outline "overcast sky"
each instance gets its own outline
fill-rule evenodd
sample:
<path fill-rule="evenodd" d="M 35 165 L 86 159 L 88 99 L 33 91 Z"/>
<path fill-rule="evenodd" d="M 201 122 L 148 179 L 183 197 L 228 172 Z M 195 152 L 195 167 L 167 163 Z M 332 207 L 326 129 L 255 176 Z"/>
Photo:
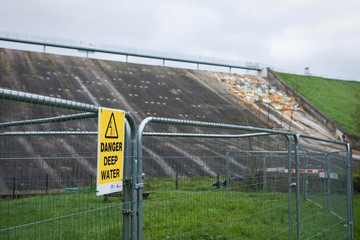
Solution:
<path fill-rule="evenodd" d="M 120 46 L 153 50 L 161 52 L 243 61 L 257 62 L 263 65 L 269 65 L 278 69 L 300 73 L 304 73 L 304 68 L 309 66 L 311 74 L 316 74 L 360 80 L 360 0 L 352 0 L 221 0 L 104 0 L 0 0 L 0 31 L 5 32 L 9 31 L 18 33 Z"/>

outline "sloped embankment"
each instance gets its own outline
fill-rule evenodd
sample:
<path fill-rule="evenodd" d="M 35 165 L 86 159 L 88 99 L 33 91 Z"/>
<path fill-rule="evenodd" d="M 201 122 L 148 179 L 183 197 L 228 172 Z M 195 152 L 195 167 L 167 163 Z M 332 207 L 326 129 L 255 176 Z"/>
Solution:
<path fill-rule="evenodd" d="M 0 49 L 0 77 L 1 87 L 102 106 L 121 109 L 131 112 L 137 123 L 149 116 L 155 116 L 225 123 L 291 130 L 295 129 L 308 133 L 314 133 L 314 124 L 298 106 L 295 110 L 294 103 L 282 103 L 293 107 L 280 109 L 279 105 L 282 101 L 276 90 L 272 90 L 262 78 L 253 78 L 231 74 L 209 72 L 99 60 L 29 52 Z M 36 175 L 43 179 L 43 174 L 49 174 L 51 178 L 56 180 L 55 186 L 60 186 L 62 179 L 67 179 L 70 187 L 76 184 L 70 180 L 81 177 L 86 178 L 95 174 L 96 160 L 96 138 L 55 137 L 51 141 L 46 138 L 26 137 L 13 138 L 9 148 L 9 138 L 3 137 L 1 140 L 2 158 L 10 161 L 1 161 L 0 175 L 9 177 L 21 175 L 23 179 Z M 176 172 L 184 175 L 215 174 L 218 169 L 225 166 L 216 159 L 205 162 L 196 156 L 206 152 L 224 159 L 224 149 L 217 148 L 220 142 L 205 142 L 197 139 L 193 144 L 198 150 L 178 148 L 183 144 L 180 140 L 173 139 L 144 149 L 145 155 L 153 159 L 153 163 L 144 162 L 144 170 L 151 175 L 168 175 Z M 56 116 L 70 113 L 62 109 L 53 108 L 49 109 L 20 103 L 0 100 L 1 122 Z M 97 131 L 97 120 L 83 120 L 49 125 L 23 127 L 19 130 L 57 130 L 61 131 L 70 130 Z M 265 149 L 259 142 L 255 144 L 248 139 L 232 144 L 221 142 L 227 149 Z M 164 149 L 168 149 L 183 157 L 170 163 L 164 157 Z M 11 160 L 15 158 L 23 160 L 15 169 Z M 248 99 L 252 87 L 259 97 Z M 276 139 L 266 141 L 267 148 L 276 143 Z M 9 188 L 2 178 L 0 184 L 4 188 Z M 15 131 L 20 129 L 15 127 L 2 130 Z M 322 137 L 328 134 L 325 130 L 319 133 Z M 287 101 L 291 98 L 282 94 L 283 98 Z M 278 105 L 270 103 L 278 99 Z M 62 149 L 59 159 L 58 147 Z M 193 129 L 198 133 L 203 129 Z"/>

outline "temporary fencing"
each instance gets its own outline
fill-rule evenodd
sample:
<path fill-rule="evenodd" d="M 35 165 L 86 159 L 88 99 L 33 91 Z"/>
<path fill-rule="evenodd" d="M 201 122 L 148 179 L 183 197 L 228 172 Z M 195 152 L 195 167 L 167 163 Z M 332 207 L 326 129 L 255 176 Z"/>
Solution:
<path fill-rule="evenodd" d="M 353 219 L 351 173 L 351 150 L 349 145 L 345 143 L 311 137 L 284 131 L 225 124 L 161 118 L 147 118 L 140 124 L 137 139 L 139 165 L 138 177 L 146 190 L 140 189 L 139 197 L 143 196 L 142 191 L 146 192 L 147 198 L 139 209 L 139 224 L 138 234 L 145 239 L 206 239 L 210 238 L 229 239 L 255 238 L 260 239 L 299 239 L 303 238 L 330 239 L 353 239 Z M 330 180 L 333 176 L 338 176 L 336 180 Z"/>
<path fill-rule="evenodd" d="M 249 238 L 272 239 L 353 239 L 353 220 L 351 147 L 346 143 L 311 137 L 284 131 L 247 126 L 164 118 L 147 118 L 137 127 L 131 115 L 125 111 L 125 159 L 124 163 L 123 192 L 104 196 L 96 197 L 97 122 L 99 106 L 85 104 L 5 89 L 0 89 L 0 109 L 2 116 L 0 126 L 1 151 L 0 160 L 0 239 L 119 239 L 243 239 Z"/>
<path fill-rule="evenodd" d="M 0 159 L 0 212 L 1 216 L 0 229 L 0 239 L 116 239 L 123 237 L 129 237 L 129 217 L 123 217 L 123 210 L 130 207 L 128 186 L 124 188 L 123 195 L 96 197 L 97 151 L 97 123 L 98 111 L 100 107 L 71 101 L 4 89 L 0 89 L 1 112 L 2 116 L 0 139 L 1 154 Z M 126 113 L 127 143 L 131 143 L 131 136 L 135 136 L 134 123 L 130 114 Z M 130 167 L 131 146 L 127 146 L 125 154 L 124 176 L 131 174 Z"/>

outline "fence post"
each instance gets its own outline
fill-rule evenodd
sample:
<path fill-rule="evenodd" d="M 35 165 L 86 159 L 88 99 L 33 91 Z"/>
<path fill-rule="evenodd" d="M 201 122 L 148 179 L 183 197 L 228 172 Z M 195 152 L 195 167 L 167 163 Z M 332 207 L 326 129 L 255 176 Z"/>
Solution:
<path fill-rule="evenodd" d="M 227 152 L 226 155 L 226 179 L 230 179 L 230 171 L 229 156 L 230 152 Z M 229 181 L 226 181 L 225 188 L 226 186 L 226 195 L 229 196 L 230 185 Z"/>
<path fill-rule="evenodd" d="M 46 174 L 45 179 L 45 194 L 47 195 L 48 194 L 49 180 L 49 176 L 50 175 Z"/>
<path fill-rule="evenodd" d="M 308 175 L 307 171 L 308 167 L 308 158 L 309 158 L 306 154 L 305 152 L 305 165 L 303 173 L 303 183 L 304 195 L 304 199 L 307 200 L 308 190 Z"/>
<path fill-rule="evenodd" d="M 301 135 L 297 134 L 295 136 L 294 134 L 295 148 L 295 167 L 296 185 L 296 214 L 297 224 L 296 222 L 297 228 L 297 238 L 298 240 L 301 239 L 301 234 L 300 221 L 301 221 L 300 214 L 300 192 L 299 169 L 299 140 L 300 136 Z M 291 170 L 290 168 L 289 171 Z"/>
<path fill-rule="evenodd" d="M 176 190 L 178 190 L 178 173 L 176 173 Z"/>
<path fill-rule="evenodd" d="M 93 181 L 93 177 L 91 173 L 90 175 L 90 190 L 94 189 L 92 187 Z"/>
<path fill-rule="evenodd" d="M 16 183 L 16 179 L 17 178 L 13 177 L 13 184 L 12 195 L 12 199 L 15 199 Z"/>
<path fill-rule="evenodd" d="M 129 239 L 130 237 L 130 217 L 132 213 L 130 209 L 131 195 L 131 186 L 130 182 L 131 176 L 131 164 L 130 166 L 131 161 L 130 161 L 132 145 L 131 147 L 131 130 L 129 129 L 129 125 L 126 119 L 125 121 L 125 146 L 124 150 L 125 152 L 124 156 L 123 171 L 124 171 L 123 176 L 123 207 L 122 211 L 123 215 L 123 239 Z"/>
<path fill-rule="evenodd" d="M 289 136 L 285 135 L 285 136 L 287 140 L 288 155 L 287 153 L 288 161 L 288 202 L 288 212 L 289 230 L 289 239 L 292 240 L 293 238 L 293 234 L 292 227 L 293 229 L 292 218 L 292 187 L 291 168 L 291 140 Z"/>
<path fill-rule="evenodd" d="M 328 158 L 329 154 L 327 153 L 325 157 L 325 209 L 326 211 L 330 210 L 330 200 L 329 202 L 330 194 L 330 171 L 329 167 Z"/>
<path fill-rule="evenodd" d="M 263 163 L 262 176 L 263 188 L 263 192 L 267 192 L 267 175 L 266 168 L 267 170 L 267 165 L 266 160 L 267 162 L 267 157 L 266 155 L 263 159 Z"/>
<path fill-rule="evenodd" d="M 125 113 L 125 147 L 124 170 L 124 177 L 123 184 L 124 182 L 123 197 L 123 239 L 130 239 L 130 235 L 132 239 L 136 239 L 136 226 L 137 222 L 136 215 L 137 215 L 136 208 L 136 201 L 135 178 L 137 170 L 137 163 L 136 156 L 137 152 L 136 143 L 136 134 L 137 128 L 134 119 L 130 113 Z"/>
<path fill-rule="evenodd" d="M 348 219 L 349 233 L 349 237 L 350 239 L 354 239 L 354 215 L 353 196 L 353 188 L 352 169 L 352 151 L 351 146 L 350 144 L 346 144 L 346 150 L 347 166 L 347 170 L 346 168 L 347 174 L 347 189 L 348 209 Z"/>

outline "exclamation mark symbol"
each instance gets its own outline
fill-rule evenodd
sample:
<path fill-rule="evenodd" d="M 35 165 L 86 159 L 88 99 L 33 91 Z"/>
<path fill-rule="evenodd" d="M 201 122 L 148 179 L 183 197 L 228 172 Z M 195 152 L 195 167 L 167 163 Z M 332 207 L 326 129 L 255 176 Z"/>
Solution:
<path fill-rule="evenodd" d="M 112 113 L 110 117 L 109 121 L 105 135 L 105 138 L 118 138 L 118 133 L 116 124 L 115 119 L 114 113 Z"/>

